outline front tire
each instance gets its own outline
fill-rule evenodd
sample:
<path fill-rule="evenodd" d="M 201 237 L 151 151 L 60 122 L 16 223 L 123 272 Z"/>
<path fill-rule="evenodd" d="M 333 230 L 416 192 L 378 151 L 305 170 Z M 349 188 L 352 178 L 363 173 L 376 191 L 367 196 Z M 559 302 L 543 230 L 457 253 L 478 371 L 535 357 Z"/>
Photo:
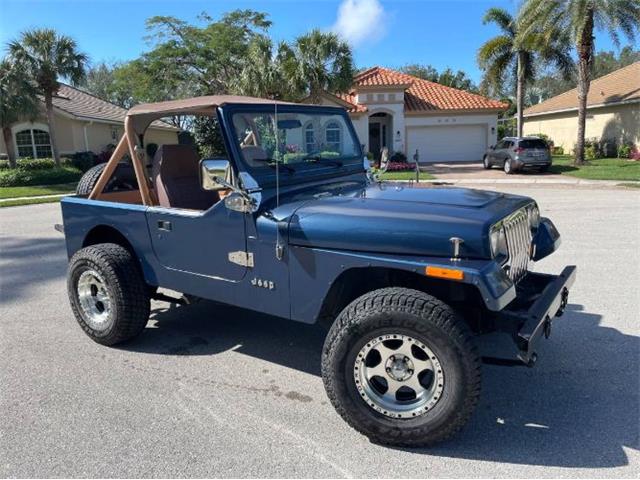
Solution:
<path fill-rule="evenodd" d="M 338 412 L 349 425 L 369 438 L 372 442 L 396 446 L 413 447 L 432 445 L 450 437 L 463 427 L 475 409 L 480 393 L 480 360 L 467 327 L 446 304 L 431 296 L 419 291 L 403 288 L 385 288 L 365 294 L 346 307 L 331 327 L 323 348 L 322 375 L 327 395 Z"/>
<path fill-rule="evenodd" d="M 131 339 L 139 334 L 145 327 L 150 314 L 150 296 L 138 264 L 129 251 L 117 244 L 103 243 L 84 248 L 75 253 L 70 262 L 68 273 L 68 293 L 72 309 L 77 321 L 88 336 L 98 343 L 105 345 L 114 345 Z"/>
<path fill-rule="evenodd" d="M 483 165 L 484 169 L 488 169 L 487 170 L 492 168 L 492 166 L 487 155 L 486 154 L 483 158 Z"/>

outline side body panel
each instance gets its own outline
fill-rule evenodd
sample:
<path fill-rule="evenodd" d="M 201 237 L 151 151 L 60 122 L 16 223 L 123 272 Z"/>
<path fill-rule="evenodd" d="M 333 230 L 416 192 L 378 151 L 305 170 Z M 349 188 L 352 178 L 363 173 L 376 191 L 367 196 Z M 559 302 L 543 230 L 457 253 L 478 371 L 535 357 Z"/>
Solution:
<path fill-rule="evenodd" d="M 140 205 L 91 200 L 72 196 L 61 199 L 61 205 L 68 258 L 83 247 L 83 243 L 86 237 L 93 228 L 100 226 L 112 227 L 122 234 L 134 248 L 140 262 L 146 281 L 153 285 L 158 285 L 159 279 L 158 275 L 160 268 L 152 249 L 145 214 L 147 207 Z"/>

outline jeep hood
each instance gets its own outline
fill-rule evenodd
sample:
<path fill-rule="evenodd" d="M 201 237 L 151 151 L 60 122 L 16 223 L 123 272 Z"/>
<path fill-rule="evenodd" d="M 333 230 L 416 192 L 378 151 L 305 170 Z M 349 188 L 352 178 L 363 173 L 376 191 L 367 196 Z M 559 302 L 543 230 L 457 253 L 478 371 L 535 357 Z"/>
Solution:
<path fill-rule="evenodd" d="M 491 225 L 516 210 L 531 202 L 530 198 L 488 191 L 460 188 L 395 186 L 386 184 L 373 184 L 363 188 L 344 191 L 338 194 L 333 191 L 325 195 L 321 192 L 301 204 L 290 217 L 289 232 L 289 244 L 310 247 L 368 252 L 428 256 L 450 256 L 452 251 L 450 237 L 459 237 L 464 240 L 460 255 L 470 258 L 490 258 L 488 234 Z"/>

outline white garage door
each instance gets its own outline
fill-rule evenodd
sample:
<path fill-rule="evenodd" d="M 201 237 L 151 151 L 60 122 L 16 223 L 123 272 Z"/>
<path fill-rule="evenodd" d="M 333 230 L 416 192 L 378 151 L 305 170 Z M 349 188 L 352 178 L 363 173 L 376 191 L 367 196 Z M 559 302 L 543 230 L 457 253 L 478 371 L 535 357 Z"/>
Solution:
<path fill-rule="evenodd" d="M 446 126 L 408 127 L 407 150 L 409 159 L 412 159 L 417 148 L 419 150 L 419 162 L 445 162 L 468 161 L 480 161 L 487 147 L 487 131 L 485 125 L 450 125 Z"/>

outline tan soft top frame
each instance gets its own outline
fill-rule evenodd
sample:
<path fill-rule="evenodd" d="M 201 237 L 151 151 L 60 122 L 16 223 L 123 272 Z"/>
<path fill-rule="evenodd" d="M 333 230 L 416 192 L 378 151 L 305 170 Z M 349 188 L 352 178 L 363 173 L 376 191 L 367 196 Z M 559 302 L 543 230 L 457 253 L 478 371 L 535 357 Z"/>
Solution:
<path fill-rule="evenodd" d="M 126 115 L 124 125 L 124 132 L 104 170 L 90 194 L 88 199 L 100 199 L 105 187 L 123 156 L 128 152 L 131 158 L 139 188 L 142 204 L 148 206 L 157 205 L 158 201 L 150 187 L 143 162 L 144 150 L 140 144 L 138 139 L 146 130 L 152 122 L 161 118 L 174 115 L 193 115 L 210 116 L 215 114 L 217 107 L 229 104 L 287 104 L 292 105 L 291 103 L 251 97 L 226 95 L 206 96 L 171 101 L 143 104 L 132 107 Z"/>

